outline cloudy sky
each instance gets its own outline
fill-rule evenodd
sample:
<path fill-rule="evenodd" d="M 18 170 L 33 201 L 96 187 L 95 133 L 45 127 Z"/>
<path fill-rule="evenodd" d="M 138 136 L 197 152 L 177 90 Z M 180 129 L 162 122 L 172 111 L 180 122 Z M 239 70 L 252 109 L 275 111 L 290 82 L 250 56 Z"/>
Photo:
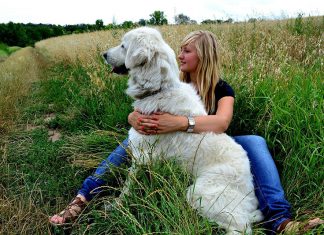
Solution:
<path fill-rule="evenodd" d="M 324 0 L 196 0 L 192 1 L 188 0 L 162 0 L 158 1 L 150 0 L 1 0 L 0 5 L 0 23 L 7 23 L 10 21 L 18 23 L 46 23 L 63 25 L 85 23 L 94 24 L 97 19 L 102 19 L 104 24 L 115 23 L 120 24 L 127 20 L 137 22 L 141 19 L 150 19 L 150 14 L 157 10 L 164 12 L 169 23 L 174 23 L 174 16 L 182 13 L 199 23 L 206 19 L 220 19 L 225 20 L 231 17 L 234 21 L 245 20 L 254 17 L 271 18 L 296 17 L 298 13 L 302 13 L 306 16 L 311 15 L 313 16 L 324 15 Z"/>

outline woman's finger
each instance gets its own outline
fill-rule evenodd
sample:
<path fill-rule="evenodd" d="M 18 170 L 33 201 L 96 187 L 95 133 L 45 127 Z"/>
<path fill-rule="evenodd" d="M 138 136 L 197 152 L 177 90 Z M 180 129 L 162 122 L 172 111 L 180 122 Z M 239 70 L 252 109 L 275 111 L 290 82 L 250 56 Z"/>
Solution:
<path fill-rule="evenodd" d="M 140 125 L 144 125 L 150 127 L 152 125 L 158 125 L 159 121 L 158 120 L 148 119 L 140 119 L 139 121 L 138 119 L 138 124 Z"/>

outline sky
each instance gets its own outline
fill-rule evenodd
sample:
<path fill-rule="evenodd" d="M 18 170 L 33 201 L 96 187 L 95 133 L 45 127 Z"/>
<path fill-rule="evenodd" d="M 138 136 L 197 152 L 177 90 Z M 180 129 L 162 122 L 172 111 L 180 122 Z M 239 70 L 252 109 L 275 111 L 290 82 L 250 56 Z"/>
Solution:
<path fill-rule="evenodd" d="M 7 23 L 11 21 L 15 23 L 33 23 L 54 24 L 61 25 L 86 23 L 87 24 L 94 24 L 97 19 L 102 19 L 105 25 L 112 23 L 120 24 L 126 21 L 130 21 L 137 22 L 141 19 L 148 20 L 154 11 L 163 11 L 165 16 L 170 24 L 174 23 L 174 16 L 181 14 L 188 16 L 191 20 L 195 20 L 199 23 L 204 20 L 209 19 L 214 20 L 218 19 L 225 20 L 231 18 L 235 21 L 243 21 L 252 18 L 277 19 L 296 17 L 300 12 L 307 16 L 324 16 L 324 0 L 193 0 L 162 0 L 158 1 L 152 0 L 53 0 L 0 0 L 0 23 Z"/>

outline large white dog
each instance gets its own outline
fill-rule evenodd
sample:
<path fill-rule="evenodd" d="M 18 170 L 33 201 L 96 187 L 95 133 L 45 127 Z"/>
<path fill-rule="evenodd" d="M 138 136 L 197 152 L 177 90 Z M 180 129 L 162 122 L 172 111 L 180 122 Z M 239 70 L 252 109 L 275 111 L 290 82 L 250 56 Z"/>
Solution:
<path fill-rule="evenodd" d="M 200 214 L 217 223 L 228 231 L 228 235 L 244 232 L 251 233 L 251 223 L 263 220 L 262 214 L 258 209 L 258 202 L 255 195 L 249 161 L 246 152 L 232 138 L 225 134 L 205 133 L 198 134 L 194 133 L 177 132 L 168 134 L 154 135 L 142 135 L 132 128 L 129 132 L 129 146 L 136 162 L 142 164 L 161 158 L 176 158 L 178 162 L 194 175 L 194 184 L 189 187 L 187 193 L 187 200 Z M 129 76 L 127 94 L 135 99 L 133 106 L 145 114 L 161 111 L 177 115 L 192 116 L 207 115 L 203 103 L 193 87 L 179 80 L 179 71 L 174 51 L 167 45 L 158 31 L 152 28 L 143 27 L 132 30 L 125 34 L 120 45 L 110 49 L 103 54 L 107 62 L 113 67 L 113 71 L 120 72 L 129 71 Z"/>

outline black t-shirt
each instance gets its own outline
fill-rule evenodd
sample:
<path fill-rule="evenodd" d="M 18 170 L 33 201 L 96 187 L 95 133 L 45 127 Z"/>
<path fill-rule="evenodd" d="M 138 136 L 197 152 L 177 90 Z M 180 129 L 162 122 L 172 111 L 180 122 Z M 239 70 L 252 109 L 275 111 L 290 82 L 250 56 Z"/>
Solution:
<path fill-rule="evenodd" d="M 220 79 L 215 88 L 215 95 L 216 103 L 215 112 L 208 114 L 215 114 L 217 110 L 218 101 L 222 98 L 228 96 L 234 97 L 235 99 L 235 94 L 233 89 L 228 83 L 223 80 Z"/>

